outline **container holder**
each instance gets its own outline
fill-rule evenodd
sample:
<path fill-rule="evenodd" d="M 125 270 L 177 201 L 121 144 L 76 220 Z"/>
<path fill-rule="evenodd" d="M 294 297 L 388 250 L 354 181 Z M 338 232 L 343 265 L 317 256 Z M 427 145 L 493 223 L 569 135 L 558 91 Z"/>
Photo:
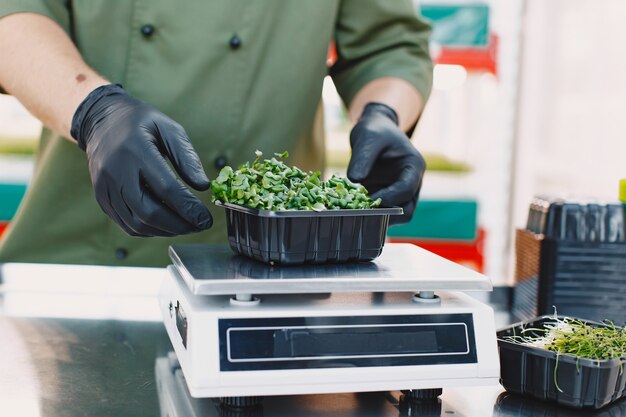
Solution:
<path fill-rule="evenodd" d="M 559 314 L 598 321 L 608 319 L 616 323 L 626 323 L 626 246 L 626 242 L 599 242 L 579 241 L 551 238 L 541 234 L 535 234 L 527 230 L 517 229 L 516 234 L 516 255 L 515 286 L 513 292 L 512 312 L 517 319 L 529 320 L 539 315 L 550 314 L 555 306 Z"/>

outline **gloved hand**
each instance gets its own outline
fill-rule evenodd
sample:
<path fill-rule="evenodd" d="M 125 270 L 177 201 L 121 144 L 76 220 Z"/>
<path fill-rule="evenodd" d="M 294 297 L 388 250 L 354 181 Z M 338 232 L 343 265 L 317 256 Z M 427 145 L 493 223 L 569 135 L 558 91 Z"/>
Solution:
<path fill-rule="evenodd" d="M 381 198 L 384 206 L 399 206 L 403 208 L 405 214 L 401 216 L 391 216 L 390 223 L 406 223 L 412 218 L 418 199 L 426 164 L 422 156 L 412 144 L 404 132 L 399 128 L 397 115 L 395 111 L 387 105 L 379 103 L 369 103 L 365 107 L 359 120 L 352 130 L 350 136 L 352 155 L 347 173 L 350 180 L 364 185 L 370 193 L 373 199 Z"/>
<path fill-rule="evenodd" d="M 104 212 L 110 217 L 128 234 L 134 236 L 172 236 L 196 232 L 209 228 L 212 224 L 212 218 L 208 210 L 173 172 L 168 161 L 185 182 L 200 191 L 208 189 L 210 184 L 199 159 L 185 131 L 181 126 L 153 107 L 130 96 L 119 86 L 110 84 L 96 89 L 82 102 L 73 116 L 71 134 L 77 141 L 80 148 L 86 151 L 91 178 L 97 201 Z"/>

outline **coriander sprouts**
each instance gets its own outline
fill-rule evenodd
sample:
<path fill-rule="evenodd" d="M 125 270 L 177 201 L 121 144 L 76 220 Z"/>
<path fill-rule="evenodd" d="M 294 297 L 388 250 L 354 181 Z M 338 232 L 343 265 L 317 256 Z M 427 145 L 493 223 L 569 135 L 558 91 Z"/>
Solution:
<path fill-rule="evenodd" d="M 339 209 L 368 209 L 380 206 L 381 199 L 372 200 L 364 186 L 352 182 L 348 179 L 334 175 L 327 181 L 322 181 L 320 172 L 305 172 L 296 167 L 287 166 L 282 160 L 288 157 L 287 151 L 281 154 L 276 153 L 271 159 L 261 160 L 262 153 L 257 150 L 255 160 L 251 163 L 247 162 L 241 165 L 235 170 L 229 166 L 223 168 L 216 179 L 211 182 L 212 196 L 213 203 L 217 200 L 258 209 L 271 210 L 312 210 L 317 211 Z"/>

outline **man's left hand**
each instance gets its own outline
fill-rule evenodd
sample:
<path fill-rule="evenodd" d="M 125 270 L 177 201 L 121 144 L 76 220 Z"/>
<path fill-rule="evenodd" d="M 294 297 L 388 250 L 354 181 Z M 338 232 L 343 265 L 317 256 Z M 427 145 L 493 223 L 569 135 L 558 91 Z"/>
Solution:
<path fill-rule="evenodd" d="M 391 216 L 390 223 L 406 223 L 412 218 L 418 199 L 426 164 L 422 156 L 413 145 L 405 133 L 399 128 L 397 114 L 393 109 L 383 103 L 369 103 L 365 107 L 362 114 L 350 135 L 350 141 L 352 149 L 352 155 L 348 169 L 348 178 L 352 181 L 363 184 L 370 193 L 373 199 L 381 198 L 384 206 L 398 206 L 403 208 L 404 216 Z"/>

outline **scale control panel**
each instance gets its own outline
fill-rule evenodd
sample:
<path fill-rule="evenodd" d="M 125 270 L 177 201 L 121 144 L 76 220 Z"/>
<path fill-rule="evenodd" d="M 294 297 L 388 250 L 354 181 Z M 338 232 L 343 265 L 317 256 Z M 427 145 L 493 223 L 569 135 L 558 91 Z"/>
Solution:
<path fill-rule="evenodd" d="M 376 367 L 447 364 L 471 364 L 477 361 L 475 337 L 472 314 L 456 314 L 369 316 L 301 317 L 218 319 L 219 330 L 220 368 L 221 372 L 323 368 Z"/>

